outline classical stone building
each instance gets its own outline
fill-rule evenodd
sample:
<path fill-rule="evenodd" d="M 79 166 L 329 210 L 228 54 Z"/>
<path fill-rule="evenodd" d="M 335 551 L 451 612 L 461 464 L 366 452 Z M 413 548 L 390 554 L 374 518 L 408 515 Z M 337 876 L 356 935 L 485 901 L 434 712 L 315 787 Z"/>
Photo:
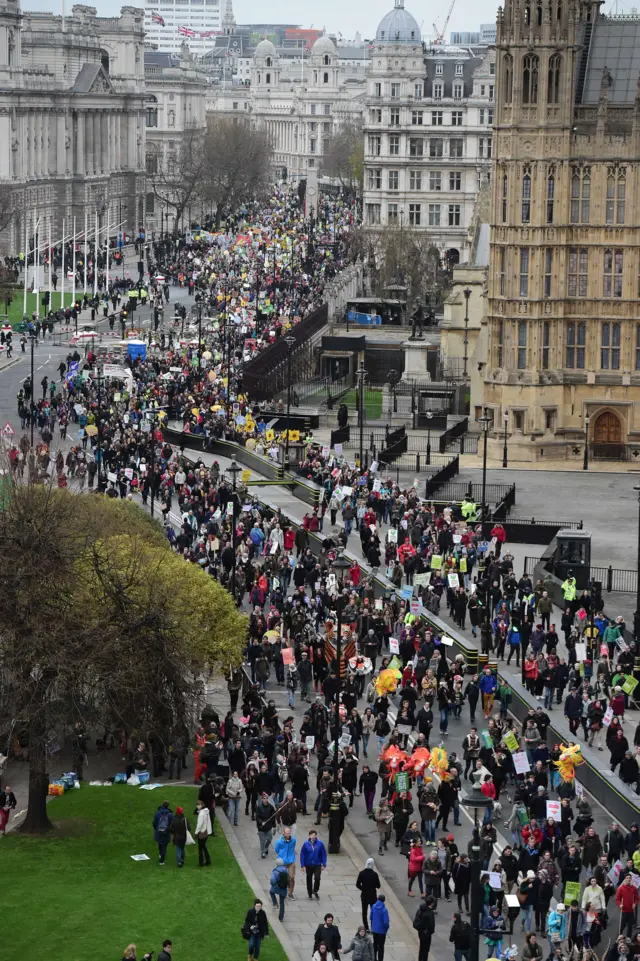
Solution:
<path fill-rule="evenodd" d="M 46 244 L 50 224 L 53 243 L 61 239 L 63 218 L 69 237 L 74 215 L 78 232 L 84 228 L 85 210 L 92 230 L 97 216 L 101 230 L 108 222 L 132 233 L 144 223 L 144 87 L 143 57 L 144 31 L 142 11 L 125 5 L 119 18 L 97 18 L 95 8 L 76 4 L 67 18 L 46 13 L 22 13 L 17 0 L 1 0 L 0 5 L 0 183 L 11 185 L 16 213 L 2 238 L 3 247 L 14 252 L 24 247 L 25 224 L 30 235 L 37 218 L 40 222 L 40 244 Z"/>
<path fill-rule="evenodd" d="M 488 345 L 484 382 L 484 401 L 500 433 L 506 412 L 512 456 L 521 459 L 581 456 L 587 434 L 595 456 L 619 458 L 640 441 L 640 136 L 640 18 L 601 16 L 598 0 L 508 0 L 498 16 L 491 249 L 488 288 Z"/>
<path fill-rule="evenodd" d="M 452 265 L 469 260 L 470 246 L 468 235 L 479 189 L 490 177 L 495 83 L 493 53 L 485 49 L 423 45 L 417 20 L 404 7 L 404 0 L 395 0 L 395 6 L 378 25 L 368 78 L 365 117 L 365 142 L 364 223 L 372 227 L 391 225 L 420 232 Z"/>
<path fill-rule="evenodd" d="M 205 106 L 207 89 L 207 77 L 201 66 L 197 64 L 187 45 L 183 44 L 179 55 L 158 51 L 147 51 L 144 56 L 145 78 L 145 113 L 146 135 L 145 159 L 147 176 L 146 211 L 146 227 L 151 231 L 173 229 L 173 221 L 169 222 L 169 214 L 175 215 L 175 209 L 162 204 L 153 188 L 154 179 L 163 171 L 172 170 L 179 157 L 181 145 L 184 137 L 203 136 L 206 128 Z M 196 218 L 200 216 L 200 209 L 191 211 Z"/>

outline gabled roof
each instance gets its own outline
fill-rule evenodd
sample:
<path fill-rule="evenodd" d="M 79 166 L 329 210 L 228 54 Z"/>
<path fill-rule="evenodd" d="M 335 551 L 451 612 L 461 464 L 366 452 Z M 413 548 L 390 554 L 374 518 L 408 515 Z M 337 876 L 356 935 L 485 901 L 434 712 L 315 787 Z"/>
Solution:
<path fill-rule="evenodd" d="M 71 90 L 74 93 L 86 94 L 91 93 L 103 93 L 114 94 L 115 90 L 106 72 L 100 63 L 85 63 L 78 74 Z"/>

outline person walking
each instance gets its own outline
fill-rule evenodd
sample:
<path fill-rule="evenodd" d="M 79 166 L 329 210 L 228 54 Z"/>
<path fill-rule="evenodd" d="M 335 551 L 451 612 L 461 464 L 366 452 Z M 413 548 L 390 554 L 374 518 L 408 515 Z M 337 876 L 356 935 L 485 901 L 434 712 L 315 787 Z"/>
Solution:
<path fill-rule="evenodd" d="M 310 830 L 308 839 L 302 846 L 300 854 L 300 866 L 305 869 L 308 898 L 314 897 L 319 900 L 319 893 L 321 873 L 326 867 L 327 861 L 327 855 L 324 843 L 319 839 L 315 830 Z"/>
<path fill-rule="evenodd" d="M 621 913 L 620 920 L 620 934 L 624 934 L 626 929 L 626 936 L 631 939 L 635 923 L 635 917 L 639 899 L 638 890 L 632 882 L 631 874 L 627 874 L 616 892 L 615 899 Z"/>
<path fill-rule="evenodd" d="M 418 961 L 428 961 L 428 957 L 431 945 L 432 936 L 435 930 L 435 916 L 434 911 L 435 901 L 432 897 L 428 897 L 419 907 L 414 918 L 413 925 L 419 936 L 419 948 Z"/>
<path fill-rule="evenodd" d="M 271 873 L 269 893 L 274 907 L 279 907 L 279 912 L 278 917 L 281 922 L 284 920 L 285 910 L 285 904 L 287 896 L 289 881 L 289 877 L 286 865 L 284 863 L 282 858 L 278 857 L 276 861 L 276 866 Z"/>
<path fill-rule="evenodd" d="M 272 839 L 276 816 L 276 809 L 274 805 L 270 800 L 266 790 L 261 795 L 256 807 L 255 815 L 260 847 L 261 858 L 265 860 Z"/>
<path fill-rule="evenodd" d="M 183 868 L 185 859 L 185 848 L 187 841 L 187 837 L 189 830 L 189 824 L 184 814 L 183 807 L 177 806 L 175 815 L 171 821 L 170 830 L 176 850 L 176 856 L 178 868 Z"/>
<path fill-rule="evenodd" d="M 317 952 L 321 944 L 325 945 L 328 953 L 330 953 L 334 961 L 340 961 L 340 957 L 339 953 L 342 948 L 341 935 L 339 929 L 334 923 L 334 917 L 331 913 L 327 913 L 324 917 L 323 923 L 318 925 L 314 935 L 313 953 Z"/>
<path fill-rule="evenodd" d="M 226 796 L 228 800 L 227 815 L 229 822 L 234 824 L 234 826 L 238 826 L 238 821 L 240 804 L 240 800 L 244 792 L 242 781 L 239 776 L 237 771 L 234 770 L 226 785 Z M 232 820 L 232 811 L 233 813 L 233 823 Z"/>
<path fill-rule="evenodd" d="M 356 934 L 350 943 L 348 947 L 343 950 L 345 955 L 352 952 L 354 961 L 374 961 L 374 955 L 372 939 L 364 925 L 360 925 Z"/>
<path fill-rule="evenodd" d="M 547 919 L 547 937 L 549 944 L 549 953 L 553 956 L 554 948 L 564 942 L 566 935 L 566 906 L 561 902 L 556 905 L 555 909 L 550 910 Z"/>
<path fill-rule="evenodd" d="M 386 906 L 384 894 L 379 894 L 376 901 L 371 908 L 371 930 L 373 939 L 374 961 L 384 961 L 384 954 L 386 937 L 390 926 L 389 912 Z"/>
<path fill-rule="evenodd" d="M 359 874 L 356 881 L 356 887 L 360 892 L 363 922 L 365 929 L 369 930 L 368 919 L 368 910 L 376 903 L 378 891 L 381 885 L 379 876 L 376 871 L 373 858 L 368 858 L 365 863 L 365 868 Z"/>
<path fill-rule="evenodd" d="M 202 800 L 198 800 L 195 812 L 197 816 L 196 831 L 196 837 L 198 844 L 199 866 L 211 866 L 211 859 L 207 847 L 208 838 L 212 833 L 212 828 L 210 815 L 209 811 Z"/>
<path fill-rule="evenodd" d="M 454 912 L 453 917 L 453 922 L 449 937 L 449 941 L 453 943 L 455 961 L 469 961 L 470 955 L 472 933 L 470 924 L 464 920 L 459 912 Z"/>
<path fill-rule="evenodd" d="M 263 905 L 261 899 L 255 899 L 253 907 L 248 910 L 243 926 L 242 931 L 243 936 L 248 942 L 248 961 L 258 961 L 260 954 L 260 950 L 263 939 L 269 935 L 269 929 L 266 914 L 263 909 Z"/>
<path fill-rule="evenodd" d="M 285 826 L 281 837 L 275 842 L 274 849 L 277 857 L 281 859 L 287 871 L 288 877 L 288 896 L 290 900 L 296 900 L 294 895 L 295 881 L 296 855 L 296 837 L 292 835 L 291 827 Z"/>
<path fill-rule="evenodd" d="M 174 816 L 168 801 L 163 801 L 153 818 L 154 838 L 158 846 L 159 858 L 159 864 L 163 866 L 165 862 L 166 852 L 171 836 L 171 826 Z"/>

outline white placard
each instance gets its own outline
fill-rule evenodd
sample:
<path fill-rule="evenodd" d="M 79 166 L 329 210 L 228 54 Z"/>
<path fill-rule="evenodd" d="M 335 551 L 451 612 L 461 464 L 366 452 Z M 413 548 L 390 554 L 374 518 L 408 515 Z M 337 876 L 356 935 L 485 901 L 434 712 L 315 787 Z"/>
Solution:
<path fill-rule="evenodd" d="M 517 895 L 513 894 L 505 894 L 504 900 L 509 908 L 520 908 L 521 906 L 519 901 Z"/>
<path fill-rule="evenodd" d="M 431 577 L 431 572 L 423 572 L 414 576 L 414 586 L 425 586 L 429 585 Z"/>
<path fill-rule="evenodd" d="M 490 887 L 496 890 L 502 890 L 502 881 L 501 876 L 499 872 L 489 872 L 489 881 Z"/>
<path fill-rule="evenodd" d="M 455 589 L 460 587 L 458 574 L 455 572 L 453 572 L 448 575 L 448 583 L 450 588 Z"/>
<path fill-rule="evenodd" d="M 380 492 L 382 485 L 381 479 L 377 478 L 374 480 L 373 487 L 373 492 L 378 493 Z"/>
<path fill-rule="evenodd" d="M 529 773 L 530 767 L 526 752 L 517 752 L 512 755 L 515 770 L 517 774 L 524 774 Z"/>
<path fill-rule="evenodd" d="M 395 638 L 389 637 L 389 647 L 390 653 L 395 654 L 399 654 L 399 640 Z"/>
<path fill-rule="evenodd" d="M 340 737 L 338 742 L 340 747 L 346 747 L 350 745 L 351 741 L 351 735 L 347 733 L 343 733 Z"/>
<path fill-rule="evenodd" d="M 109 471 L 107 473 L 107 480 L 113 483 L 117 483 L 117 474 L 113 472 Z"/>
<path fill-rule="evenodd" d="M 453 639 L 446 635 L 443 635 L 440 641 L 442 645 L 447 646 L 453 646 L 454 642 Z"/>
<path fill-rule="evenodd" d="M 607 727 L 611 724 L 614 715 L 613 710 L 610 706 L 605 713 L 603 719 L 603 725 Z"/>
<path fill-rule="evenodd" d="M 151 859 L 145 854 L 138 854 L 136 855 L 132 855 L 131 858 L 135 861 L 148 861 Z"/>
<path fill-rule="evenodd" d="M 578 662 L 582 662 L 586 660 L 587 654 L 586 648 L 586 644 L 582 643 L 577 643 L 575 646 L 576 657 Z"/>
<path fill-rule="evenodd" d="M 315 746 L 315 737 L 313 736 L 306 736 L 305 739 L 305 744 L 308 750 L 313 750 Z"/>
<path fill-rule="evenodd" d="M 124 473 L 126 478 L 130 480 L 134 479 L 133 478 L 133 469 L 131 468 L 125 468 Z"/>
<path fill-rule="evenodd" d="M 376 473 L 378 470 L 378 466 L 379 466 L 377 461 L 373 461 L 371 464 L 369 469 L 370 473 Z M 375 486 L 374 489 L 375 491 Z"/>
<path fill-rule="evenodd" d="M 561 805 L 560 801 L 551 800 L 547 800 L 546 805 L 546 814 L 547 818 L 553 818 L 554 820 L 559 822 L 561 819 Z"/>
<path fill-rule="evenodd" d="M 351 496 L 352 492 L 353 492 L 353 488 L 349 486 L 343 486 L 342 489 L 343 496 Z"/>
<path fill-rule="evenodd" d="M 334 450 L 336 455 L 340 457 L 343 453 L 343 445 L 340 443 L 336 443 L 334 446 Z"/>
<path fill-rule="evenodd" d="M 398 537 L 398 533 L 396 528 L 389 528 L 387 532 L 387 541 L 390 543 L 397 543 Z"/>

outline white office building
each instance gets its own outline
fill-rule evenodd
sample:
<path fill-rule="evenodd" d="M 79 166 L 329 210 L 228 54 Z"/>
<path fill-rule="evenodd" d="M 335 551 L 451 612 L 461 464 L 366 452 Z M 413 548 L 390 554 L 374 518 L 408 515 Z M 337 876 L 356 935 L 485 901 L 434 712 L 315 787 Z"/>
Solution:
<path fill-rule="evenodd" d="M 183 43 L 187 43 L 192 54 L 201 56 L 211 49 L 218 34 L 233 32 L 236 26 L 233 14 L 232 0 L 145 0 L 145 19 L 146 39 L 160 50 L 171 53 L 179 53 Z"/>

